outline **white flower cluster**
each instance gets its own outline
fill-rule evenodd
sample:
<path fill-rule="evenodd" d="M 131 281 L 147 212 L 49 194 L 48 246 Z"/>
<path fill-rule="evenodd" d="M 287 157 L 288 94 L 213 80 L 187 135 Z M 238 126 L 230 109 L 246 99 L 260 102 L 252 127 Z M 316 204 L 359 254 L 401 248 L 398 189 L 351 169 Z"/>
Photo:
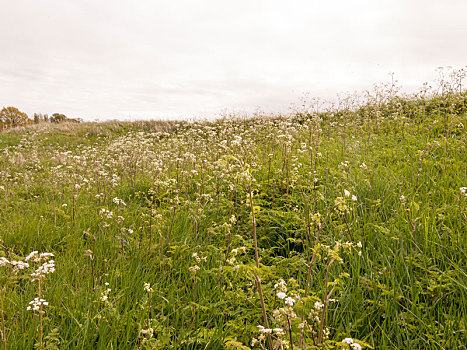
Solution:
<path fill-rule="evenodd" d="M 50 260 L 45 262 L 34 271 L 36 272 L 31 273 L 32 280 L 33 282 L 42 278 L 46 275 L 55 272 L 55 262 L 54 260 Z M 51 255 L 47 255 L 49 256 L 53 256 L 52 253 Z M 49 254 L 51 253 L 46 253 Z"/>
<path fill-rule="evenodd" d="M 144 283 L 144 290 L 149 293 L 152 293 L 153 291 L 153 290 L 150 285 L 150 283 L 146 283 L 148 282 Z"/>
<path fill-rule="evenodd" d="M 202 257 L 199 256 L 198 253 L 194 252 L 192 255 L 192 257 L 197 261 L 195 262 L 199 262 L 203 261 L 205 262 L 207 261 L 207 257 L 206 256 Z"/>
<path fill-rule="evenodd" d="M 467 196 L 467 187 L 461 187 L 460 190 L 462 196 Z"/>
<path fill-rule="evenodd" d="M 10 261 L 7 259 L 3 257 L 0 257 L 0 267 L 5 265 L 10 264 Z"/>
<path fill-rule="evenodd" d="M 29 264 L 22 261 L 17 261 L 13 260 L 9 262 L 14 268 L 14 270 L 21 270 L 25 269 L 29 267 Z"/>
<path fill-rule="evenodd" d="M 113 202 L 118 205 L 121 205 L 126 206 L 126 204 L 123 200 L 116 197 L 114 199 L 113 197 Z"/>
<path fill-rule="evenodd" d="M 342 340 L 342 343 L 349 344 L 351 349 L 354 350 L 362 350 L 362 349 L 361 345 L 355 342 L 354 341 L 352 338 L 346 338 Z M 345 349 L 343 348 L 342 348 L 343 350 Z"/>
<path fill-rule="evenodd" d="M 198 265 L 194 265 L 194 266 L 189 267 L 189 269 L 192 273 L 196 273 L 200 268 Z"/>
<path fill-rule="evenodd" d="M 284 280 L 280 279 L 279 282 L 273 287 L 277 290 L 279 290 L 276 294 L 277 298 L 284 300 L 285 304 L 291 306 L 293 306 L 296 302 L 296 300 L 286 294 L 287 290 L 286 284 Z"/>
<path fill-rule="evenodd" d="M 41 313 L 44 313 L 41 309 L 42 306 L 47 306 L 48 304 L 49 303 L 45 300 L 40 298 L 34 298 L 30 303 L 29 301 L 29 305 L 27 308 L 28 311 L 37 311 Z"/>
<path fill-rule="evenodd" d="M 352 201 L 356 202 L 357 201 L 357 197 L 355 195 L 351 195 L 350 191 L 349 191 L 346 189 L 344 189 L 344 193 L 346 197 L 351 197 Z"/>
<path fill-rule="evenodd" d="M 104 302 L 108 300 L 109 292 L 110 294 L 111 290 L 112 289 L 108 288 L 107 289 L 102 291 L 101 293 L 100 300 Z M 109 283 L 107 282 L 105 282 L 105 286 L 109 287 Z"/>
<path fill-rule="evenodd" d="M 108 210 L 104 208 L 102 208 L 99 213 L 102 218 L 105 219 L 109 219 L 113 218 L 113 212 Z"/>
<path fill-rule="evenodd" d="M 262 325 L 258 325 L 258 330 L 260 334 L 259 333 L 258 339 L 254 338 L 252 338 L 251 345 L 254 346 L 258 343 L 263 343 L 266 339 L 266 335 L 271 335 L 273 334 L 279 337 L 281 337 L 285 335 L 285 331 L 281 328 L 266 328 Z M 282 344 L 285 344 L 287 342 L 282 341 Z"/>
<path fill-rule="evenodd" d="M 144 329 L 140 330 L 140 334 L 144 336 L 148 336 L 150 338 L 152 337 L 154 333 L 154 329 L 152 328 L 147 328 L 149 329 Z"/>

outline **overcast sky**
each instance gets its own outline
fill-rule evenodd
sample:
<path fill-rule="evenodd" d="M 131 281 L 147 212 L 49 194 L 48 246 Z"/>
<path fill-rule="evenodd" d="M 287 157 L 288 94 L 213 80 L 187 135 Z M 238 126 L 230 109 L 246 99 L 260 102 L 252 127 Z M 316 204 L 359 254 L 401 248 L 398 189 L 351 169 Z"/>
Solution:
<path fill-rule="evenodd" d="M 389 73 L 394 72 L 397 79 L 407 89 L 419 88 L 423 82 L 436 80 L 438 66 L 466 67 L 467 63 L 467 0 L 360 0 L 320 1 L 199 0 L 195 1 L 161 0 L 120 1 L 116 0 L 0 0 L 0 106 L 15 106 L 32 116 L 33 112 L 52 113 L 57 112 L 87 120 L 102 119 L 180 118 L 209 117 L 225 111 L 268 111 L 284 112 L 306 92 L 313 96 L 331 98 L 337 94 L 368 89 L 374 84 L 390 81 Z"/>

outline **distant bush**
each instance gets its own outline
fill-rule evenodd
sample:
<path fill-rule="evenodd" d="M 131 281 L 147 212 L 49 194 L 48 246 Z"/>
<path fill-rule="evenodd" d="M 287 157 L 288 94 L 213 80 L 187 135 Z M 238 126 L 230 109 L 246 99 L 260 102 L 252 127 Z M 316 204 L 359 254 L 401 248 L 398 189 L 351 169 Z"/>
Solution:
<path fill-rule="evenodd" d="M 50 118 L 50 122 L 55 123 L 69 122 L 76 123 L 80 123 L 82 120 L 79 118 L 69 118 L 67 117 L 63 114 L 58 113 L 54 113 Z"/>
<path fill-rule="evenodd" d="M 50 122 L 54 123 L 58 123 L 66 121 L 68 118 L 63 114 L 58 113 L 54 113 L 50 118 Z"/>

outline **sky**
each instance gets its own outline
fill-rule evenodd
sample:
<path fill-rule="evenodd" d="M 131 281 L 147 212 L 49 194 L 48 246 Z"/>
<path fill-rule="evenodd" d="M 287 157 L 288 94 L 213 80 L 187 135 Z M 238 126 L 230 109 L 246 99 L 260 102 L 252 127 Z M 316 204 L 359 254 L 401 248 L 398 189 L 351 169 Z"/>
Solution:
<path fill-rule="evenodd" d="M 224 113 L 253 113 L 260 110 L 269 113 L 285 113 L 305 95 L 330 99 L 337 95 L 363 91 L 378 83 L 391 82 L 390 72 L 407 91 L 416 90 L 425 82 L 433 82 L 438 76 L 437 67 L 464 68 L 467 64 L 467 1 L 463 0 L 308 0 L 304 1 L 216 0 L 124 0 L 0 0 L 0 106 L 14 106 L 30 115 L 34 113 L 61 113 L 86 120 L 184 119 L 216 117 Z"/>

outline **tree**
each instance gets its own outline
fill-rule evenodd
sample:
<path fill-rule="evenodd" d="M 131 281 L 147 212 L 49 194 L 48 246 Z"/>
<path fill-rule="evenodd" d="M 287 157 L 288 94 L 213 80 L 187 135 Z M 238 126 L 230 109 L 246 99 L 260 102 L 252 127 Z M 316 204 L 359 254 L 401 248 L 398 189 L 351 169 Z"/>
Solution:
<path fill-rule="evenodd" d="M 13 127 L 21 125 L 24 125 L 32 123 L 32 120 L 29 119 L 26 113 L 19 111 L 17 108 L 9 106 L 11 107 L 4 107 L 0 112 L 0 124 L 2 129 Z"/>
<path fill-rule="evenodd" d="M 38 113 L 34 113 L 34 123 L 39 124 L 37 123 L 46 122 L 48 121 L 48 115 L 46 114 Z"/>
<path fill-rule="evenodd" d="M 63 114 L 58 113 L 54 113 L 50 118 L 50 122 L 55 123 L 59 123 L 67 120 L 68 118 Z"/>

